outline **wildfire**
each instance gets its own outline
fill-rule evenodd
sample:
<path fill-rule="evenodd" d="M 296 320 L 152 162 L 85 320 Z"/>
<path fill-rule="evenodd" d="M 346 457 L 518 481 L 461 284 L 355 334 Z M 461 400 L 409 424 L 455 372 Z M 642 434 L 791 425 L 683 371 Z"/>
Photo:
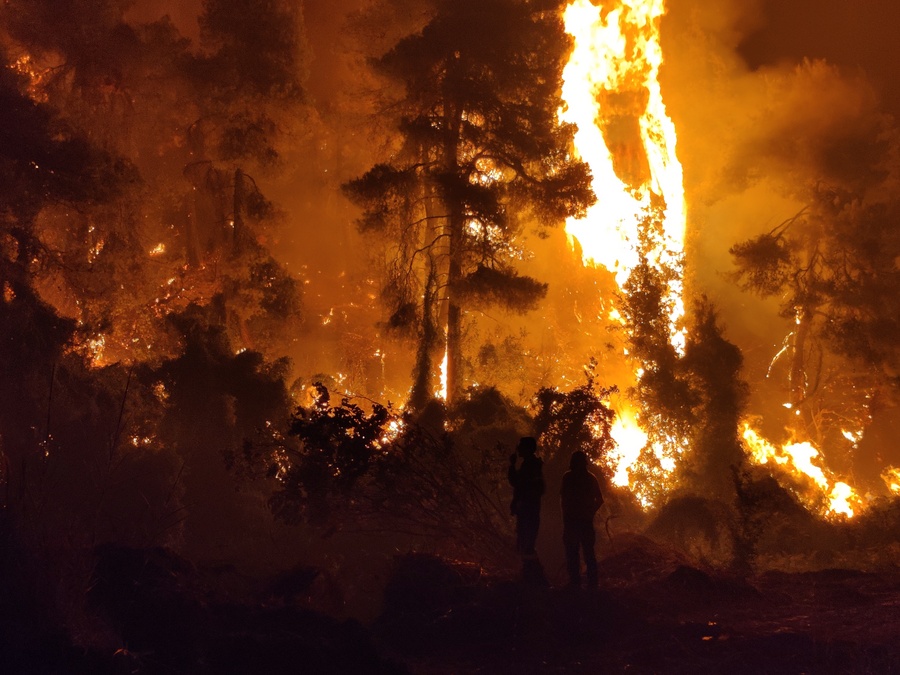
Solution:
<path fill-rule="evenodd" d="M 900 468 L 894 467 L 888 467 L 882 472 L 881 477 L 885 484 L 893 495 L 900 495 Z"/>
<path fill-rule="evenodd" d="M 665 8 L 663 0 L 628 0 L 608 12 L 586 0 L 574 0 L 563 15 L 567 32 L 574 37 L 574 49 L 563 75 L 563 98 L 567 104 L 560 113 L 561 120 L 578 125 L 575 141 L 577 153 L 590 165 L 598 201 L 583 220 L 569 219 L 565 230 L 581 244 L 585 263 L 600 264 L 615 274 L 620 287 L 638 262 L 638 226 L 655 198 L 664 200 L 663 237 L 651 254 L 651 263 L 675 263 L 683 252 L 686 219 L 682 168 L 676 156 L 676 130 L 666 111 L 658 78 L 662 60 L 659 27 Z M 681 281 L 676 279 L 669 288 L 675 309 L 670 317 L 673 343 L 682 347 L 684 337 L 675 327 L 683 314 Z"/>
<path fill-rule="evenodd" d="M 665 9 L 664 0 L 624 0 L 608 11 L 588 0 L 572 0 L 564 14 L 565 29 L 575 39 L 573 52 L 563 74 L 563 107 L 559 118 L 576 125 L 575 150 L 591 167 L 594 191 L 599 200 L 583 219 L 569 219 L 565 231 L 580 243 L 585 264 L 601 265 L 614 274 L 620 289 L 639 260 L 639 228 L 655 204 L 662 202 L 662 233 L 647 257 L 650 264 L 677 268 L 683 252 L 686 220 L 682 168 L 676 156 L 676 131 L 663 102 L 658 73 L 663 62 L 659 28 Z M 664 480 L 676 468 L 672 448 L 648 447 L 648 434 L 638 425 L 634 412 L 624 403 L 616 406 L 617 420 L 611 433 L 618 446 L 610 457 L 615 485 L 629 485 L 641 501 L 649 506 L 649 497 L 630 475 L 646 447 L 656 459 L 655 479 Z M 681 279 L 671 281 L 668 298 L 674 308 L 669 317 L 672 344 L 681 352 L 685 338 L 684 332 L 677 327 L 684 314 Z M 617 311 L 609 320 L 621 321 Z"/>
<path fill-rule="evenodd" d="M 613 484 L 622 487 L 628 486 L 630 481 L 629 470 L 639 458 L 641 450 L 647 443 L 648 437 L 630 413 L 626 412 L 618 415 L 611 431 L 611 435 L 617 446 L 608 456 L 614 474 L 612 480 Z"/>
<path fill-rule="evenodd" d="M 744 424 L 743 437 L 754 461 L 760 464 L 768 464 L 770 460 L 786 472 L 798 477 L 804 477 L 811 494 L 800 494 L 801 498 L 813 507 L 816 501 L 824 499 L 827 504 L 824 515 L 833 515 L 837 514 L 852 517 L 862 506 L 862 501 L 852 487 L 845 482 L 836 480 L 814 461 L 821 457 L 819 452 L 810 442 L 788 443 L 778 448 L 767 441 L 748 424 Z"/>
<path fill-rule="evenodd" d="M 663 101 L 659 75 L 663 60 L 659 28 L 665 11 L 665 0 L 621 0 L 612 3 L 572 0 L 564 13 L 565 30 L 574 38 L 573 52 L 563 74 L 564 108 L 559 111 L 561 120 L 576 124 L 575 150 L 590 165 L 598 201 L 582 220 L 569 219 L 565 231 L 581 245 L 585 264 L 601 265 L 614 274 L 620 289 L 638 262 L 641 228 L 650 213 L 662 203 L 662 231 L 644 252 L 650 264 L 679 271 L 683 254 L 686 219 L 682 168 L 676 156 L 676 130 Z M 686 448 L 678 438 L 650 440 L 625 401 L 616 405 L 617 420 L 611 433 L 618 446 L 609 458 L 615 485 L 629 486 L 641 502 L 649 505 L 651 488 L 634 479 L 639 470 L 664 485 Z M 776 449 L 747 425 L 743 436 L 756 462 L 774 464 L 809 485 L 809 494 L 802 495 L 809 504 L 826 504 L 824 514 L 852 517 L 863 504 L 852 487 L 823 469 L 819 451 L 809 443 L 791 443 Z M 671 344 L 681 352 L 686 334 L 678 327 L 684 314 L 682 279 L 676 278 L 669 286 Z M 900 469 L 884 477 L 891 489 L 900 493 Z M 845 431 L 845 437 L 855 444 L 860 435 Z"/>

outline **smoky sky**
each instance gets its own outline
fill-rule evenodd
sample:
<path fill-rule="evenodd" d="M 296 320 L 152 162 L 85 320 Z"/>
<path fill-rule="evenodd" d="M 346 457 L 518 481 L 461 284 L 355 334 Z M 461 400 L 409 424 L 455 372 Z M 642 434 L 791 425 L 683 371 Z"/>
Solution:
<path fill-rule="evenodd" d="M 787 62 L 797 63 L 806 58 L 821 58 L 839 67 L 863 72 L 880 96 L 884 109 L 900 117 L 900 50 L 896 47 L 900 27 L 900 5 L 894 0 L 764 0 L 759 10 L 761 22 L 758 28 L 749 33 L 739 46 L 739 51 L 752 69 Z"/>

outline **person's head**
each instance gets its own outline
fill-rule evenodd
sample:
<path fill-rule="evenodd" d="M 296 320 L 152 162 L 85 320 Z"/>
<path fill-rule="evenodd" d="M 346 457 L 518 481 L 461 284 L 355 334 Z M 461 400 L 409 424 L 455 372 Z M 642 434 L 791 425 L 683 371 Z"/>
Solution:
<path fill-rule="evenodd" d="M 517 448 L 518 455 L 523 458 L 529 456 L 536 454 L 537 450 L 537 443 L 535 437 L 522 437 L 519 442 Z"/>
<path fill-rule="evenodd" d="M 575 471 L 586 471 L 588 466 L 588 458 L 585 452 L 579 450 L 572 453 L 570 460 L 570 470 Z"/>

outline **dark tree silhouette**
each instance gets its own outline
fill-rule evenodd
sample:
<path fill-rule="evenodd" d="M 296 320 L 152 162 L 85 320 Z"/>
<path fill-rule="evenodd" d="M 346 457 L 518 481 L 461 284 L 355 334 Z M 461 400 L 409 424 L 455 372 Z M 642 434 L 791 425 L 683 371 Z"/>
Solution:
<path fill-rule="evenodd" d="M 856 392 L 868 391 L 871 397 L 897 390 L 900 354 L 897 347 L 900 328 L 900 282 L 896 262 L 900 253 L 900 239 L 896 226 L 900 212 L 897 200 L 870 200 L 842 189 L 820 185 L 811 193 L 808 207 L 770 231 L 731 247 L 736 267 L 735 280 L 744 289 L 764 297 L 779 297 L 780 314 L 791 323 L 782 353 L 788 358 L 789 398 L 800 433 L 819 442 L 854 418 L 860 426 L 868 417 Z"/>
<path fill-rule="evenodd" d="M 451 401 L 464 389 L 462 345 L 463 311 L 483 303 L 499 303 L 519 312 L 533 307 L 546 291 L 543 284 L 518 272 L 516 262 L 521 255 L 516 239 L 528 217 L 547 227 L 581 212 L 593 201 L 586 164 L 574 159 L 570 151 L 573 129 L 557 120 L 561 71 L 569 45 L 559 15 L 559 3 L 511 0 L 439 0 L 427 25 L 418 33 L 406 37 L 372 64 L 404 89 L 395 107 L 398 139 L 390 161 L 377 165 L 345 186 L 347 194 L 365 209 L 359 221 L 360 230 L 378 232 L 387 242 L 393 258 L 384 291 L 398 325 L 414 320 L 420 343 L 411 404 L 420 408 L 432 396 L 433 376 L 442 344 L 447 347 L 447 393 Z"/>

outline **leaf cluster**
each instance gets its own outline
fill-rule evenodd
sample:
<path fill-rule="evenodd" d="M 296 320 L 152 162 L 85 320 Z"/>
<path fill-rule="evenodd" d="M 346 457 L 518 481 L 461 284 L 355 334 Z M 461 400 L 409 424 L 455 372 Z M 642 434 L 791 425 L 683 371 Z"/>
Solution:
<path fill-rule="evenodd" d="M 594 361 L 585 370 L 585 383 L 566 392 L 554 387 L 544 387 L 537 392 L 532 405 L 535 409 L 534 426 L 543 447 L 554 448 L 559 462 L 567 462 L 570 454 L 578 450 L 585 452 L 591 460 L 602 462 L 609 451 L 616 446 L 610 432 L 616 415 L 608 404 L 608 398 L 619 390 L 616 386 L 605 387 L 597 384 L 594 372 Z"/>
<path fill-rule="evenodd" d="M 373 459 L 380 451 L 384 434 L 383 428 L 389 417 L 389 410 L 379 404 L 373 404 L 371 412 L 367 412 L 346 397 L 341 400 L 340 405 L 332 406 L 327 388 L 320 383 L 315 383 L 315 400 L 309 408 L 298 408 L 291 419 L 290 432 L 301 441 L 304 470 L 322 480 L 327 480 L 334 489 L 342 491 L 352 488 L 355 482 L 368 470 Z"/>
<path fill-rule="evenodd" d="M 513 270 L 503 270 L 480 265 L 463 278 L 457 289 L 460 298 L 472 306 L 498 305 L 519 313 L 523 313 L 535 309 L 540 301 L 545 297 L 548 285 L 531 277 L 520 275 Z"/>
<path fill-rule="evenodd" d="M 736 278 L 743 289 L 755 292 L 765 297 L 778 294 L 789 281 L 791 273 L 797 264 L 791 252 L 790 242 L 780 233 L 769 232 L 733 246 L 728 250 L 734 256 L 737 267 Z"/>

